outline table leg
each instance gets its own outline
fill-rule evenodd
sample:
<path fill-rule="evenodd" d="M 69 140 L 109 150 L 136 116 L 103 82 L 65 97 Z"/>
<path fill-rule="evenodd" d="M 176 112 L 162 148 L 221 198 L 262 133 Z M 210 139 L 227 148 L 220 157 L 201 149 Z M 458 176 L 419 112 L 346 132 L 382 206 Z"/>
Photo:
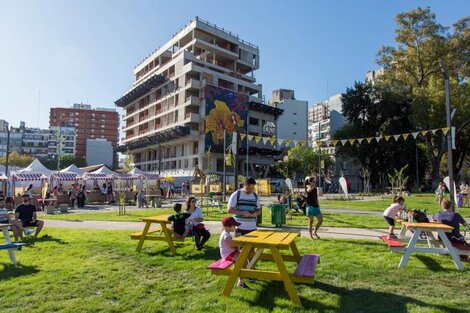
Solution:
<path fill-rule="evenodd" d="M 252 259 L 249 262 L 246 268 L 249 269 L 251 269 L 256 263 L 259 257 L 263 251 L 265 249 L 259 248 L 256 252 Z"/>
<path fill-rule="evenodd" d="M 277 265 L 279 271 L 284 283 L 286 291 L 287 291 L 292 302 L 297 305 L 302 306 L 301 302 L 294 285 L 286 268 L 284 262 L 280 253 L 277 247 L 271 247 L 271 251 L 274 260 Z"/>
<path fill-rule="evenodd" d="M 11 242 L 11 240 L 9 234 L 8 229 L 9 228 L 5 227 L 1 230 L 3 230 L 4 238 L 6 244 L 10 244 Z M 8 252 L 11 263 L 15 264 L 17 263 L 16 260 L 15 254 L 13 249 L 8 249 Z"/>
<path fill-rule="evenodd" d="M 142 247 L 149 229 L 151 224 L 151 222 L 149 221 L 147 221 L 143 231 L 140 239 L 138 243 L 136 251 L 139 252 L 141 251 Z"/>
<path fill-rule="evenodd" d="M 290 245 L 291 250 L 295 258 L 297 263 L 300 263 L 301 257 L 297 247 L 295 243 L 295 241 L 293 241 Z"/>
<path fill-rule="evenodd" d="M 161 228 L 163 232 L 169 247 L 170 251 L 173 255 L 176 255 L 176 250 L 171 234 L 170 230 L 167 228 L 167 224 L 165 222 L 161 222 Z"/>
<path fill-rule="evenodd" d="M 407 227 L 404 225 L 402 225 L 402 227 L 398 236 L 399 239 L 401 239 L 405 237 L 406 235 Z"/>
<path fill-rule="evenodd" d="M 246 245 L 242 247 L 242 251 L 238 258 L 236 262 L 233 270 L 227 281 L 222 293 L 223 296 L 229 296 L 232 290 L 237 278 L 239 275 L 241 270 L 245 264 L 247 260 L 248 256 L 252 249 L 252 244 L 246 244 Z"/>
<path fill-rule="evenodd" d="M 404 268 L 406 265 L 408 261 L 410 256 L 414 249 L 419 238 L 419 235 L 423 229 L 417 228 L 413 234 L 413 235 L 408 245 L 405 250 L 405 253 L 401 259 L 398 268 Z"/>
<path fill-rule="evenodd" d="M 441 230 L 437 230 L 438 234 L 442 241 L 449 254 L 452 258 L 455 265 L 459 270 L 464 270 L 464 266 L 460 260 L 459 256 L 456 252 L 454 248 L 449 240 L 445 234 L 445 232 Z"/>

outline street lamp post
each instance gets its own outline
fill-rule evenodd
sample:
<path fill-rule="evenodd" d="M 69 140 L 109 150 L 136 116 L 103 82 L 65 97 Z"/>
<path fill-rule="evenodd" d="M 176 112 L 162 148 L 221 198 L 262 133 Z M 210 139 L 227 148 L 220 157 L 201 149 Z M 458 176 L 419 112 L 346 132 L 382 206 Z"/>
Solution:
<path fill-rule="evenodd" d="M 318 125 L 318 142 L 317 140 L 318 148 L 318 155 L 319 167 L 318 171 L 319 175 L 319 180 L 318 187 L 321 188 L 321 155 L 320 140 L 321 136 L 320 131 L 320 124 L 321 122 L 319 120 Z"/>
<path fill-rule="evenodd" d="M 6 122 L 7 139 L 6 156 L 5 172 L 5 176 L 9 177 L 8 176 L 9 161 L 10 145 L 10 130 L 8 122 L 7 124 Z"/>
<path fill-rule="evenodd" d="M 440 63 L 441 70 L 443 74 L 445 81 L 445 90 L 446 96 L 445 100 L 446 118 L 446 122 L 448 130 L 447 137 L 448 162 L 449 183 L 449 187 L 450 197 L 451 203 L 455 204 L 455 200 L 454 194 L 455 196 L 454 183 L 453 162 L 452 141 L 451 118 L 450 90 L 449 77 L 443 60 L 441 60 Z"/>

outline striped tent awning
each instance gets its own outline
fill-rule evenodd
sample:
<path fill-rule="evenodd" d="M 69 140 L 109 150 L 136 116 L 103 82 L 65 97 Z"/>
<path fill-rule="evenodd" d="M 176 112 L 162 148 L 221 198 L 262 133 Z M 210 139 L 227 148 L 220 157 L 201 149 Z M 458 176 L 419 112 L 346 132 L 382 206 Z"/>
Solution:
<path fill-rule="evenodd" d="M 51 176 L 53 179 L 65 181 L 73 181 L 79 179 L 79 177 L 77 173 L 67 172 L 62 172 L 64 173 L 59 172 L 57 173 L 53 173 Z"/>
<path fill-rule="evenodd" d="M 116 178 L 119 180 L 131 180 L 140 179 L 140 175 L 136 175 L 125 173 L 121 174 L 119 174 Z"/>
<path fill-rule="evenodd" d="M 21 173 L 17 174 L 13 174 L 12 176 L 12 180 L 15 181 L 36 181 L 47 180 L 47 176 L 44 175 L 39 173 Z"/>
<path fill-rule="evenodd" d="M 103 173 L 85 173 L 83 177 L 85 180 L 88 179 L 94 179 L 107 180 L 111 180 L 115 178 L 111 175 L 110 175 Z"/>
<path fill-rule="evenodd" d="M 144 178 L 150 180 L 158 180 L 160 178 L 158 174 L 154 173 L 147 173 L 143 174 Z"/>

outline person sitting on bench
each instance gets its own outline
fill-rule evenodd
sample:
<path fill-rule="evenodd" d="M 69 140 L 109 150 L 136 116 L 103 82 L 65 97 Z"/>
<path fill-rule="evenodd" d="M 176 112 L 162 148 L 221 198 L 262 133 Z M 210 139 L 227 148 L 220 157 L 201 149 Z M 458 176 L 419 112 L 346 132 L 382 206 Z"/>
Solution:
<path fill-rule="evenodd" d="M 173 223 L 173 230 L 175 237 L 181 238 L 185 238 L 188 235 L 189 231 L 189 225 L 186 224 L 186 220 L 191 216 L 191 214 L 187 212 L 181 213 L 182 207 L 181 203 L 176 203 L 174 206 L 174 210 L 176 214 L 170 216 L 170 217 L 167 219 Z"/>
<path fill-rule="evenodd" d="M 453 227 L 453 231 L 445 233 L 448 238 L 451 242 L 456 243 L 466 244 L 465 240 L 463 236 L 459 230 L 460 224 L 466 226 L 467 224 L 463 217 L 458 213 L 452 212 L 452 203 L 447 200 L 442 200 L 441 205 L 442 211 L 434 215 L 432 219 L 440 223 Z"/>
<path fill-rule="evenodd" d="M 37 238 L 44 225 L 44 222 L 40 220 L 37 220 L 36 211 L 36 207 L 30 203 L 30 199 L 28 194 L 24 194 L 22 197 L 23 203 L 17 206 L 15 213 L 16 218 L 17 222 L 18 232 L 22 241 L 23 239 L 23 234 L 24 228 L 29 227 L 36 227 L 36 231 L 32 238 Z"/>
<path fill-rule="evenodd" d="M 0 224 L 10 224 L 15 238 L 15 241 L 18 241 L 18 229 L 16 225 L 16 220 L 12 219 L 7 208 L 6 207 L 5 200 L 4 198 L 0 198 Z"/>

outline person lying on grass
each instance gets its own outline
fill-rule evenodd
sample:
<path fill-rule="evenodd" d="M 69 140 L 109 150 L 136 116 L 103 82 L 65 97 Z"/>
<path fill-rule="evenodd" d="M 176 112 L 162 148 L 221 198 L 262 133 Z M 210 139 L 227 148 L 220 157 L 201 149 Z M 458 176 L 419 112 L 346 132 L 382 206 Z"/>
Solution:
<path fill-rule="evenodd" d="M 405 201 L 403 197 L 399 196 L 394 196 L 394 199 L 392 204 L 385 210 L 383 214 L 384 218 L 389 226 L 389 234 L 388 239 L 394 240 L 398 239 L 394 233 L 395 223 L 395 218 L 399 212 L 403 211 L 405 209 L 404 207 L 404 203 Z"/>
<path fill-rule="evenodd" d="M 242 224 L 238 222 L 232 217 L 227 217 L 222 220 L 223 231 L 220 236 L 219 242 L 219 246 L 221 258 L 230 261 L 235 262 L 241 252 L 238 248 L 234 246 L 232 238 L 231 232 L 235 232 L 235 228 Z M 248 286 L 244 282 L 242 278 L 239 278 L 238 287 L 248 289 Z"/>
<path fill-rule="evenodd" d="M 188 234 L 189 232 L 189 228 L 186 223 L 186 221 L 190 216 L 191 214 L 186 212 L 182 213 L 181 214 L 182 206 L 179 202 L 174 205 L 174 210 L 176 214 L 172 215 L 167 219 L 173 223 L 173 230 L 175 237 L 181 238 L 185 238 Z"/>

